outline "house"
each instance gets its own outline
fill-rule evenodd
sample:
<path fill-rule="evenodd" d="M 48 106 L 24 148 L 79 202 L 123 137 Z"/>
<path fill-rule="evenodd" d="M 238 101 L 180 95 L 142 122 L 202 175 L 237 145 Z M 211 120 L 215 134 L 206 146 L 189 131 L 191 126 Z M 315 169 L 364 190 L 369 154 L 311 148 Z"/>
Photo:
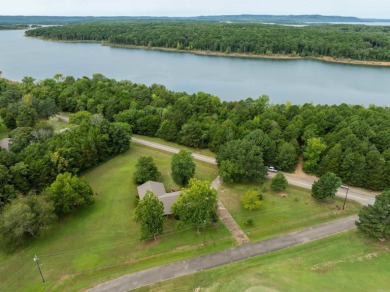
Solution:
<path fill-rule="evenodd" d="M 10 141 L 12 140 L 9 138 L 5 138 L 1 140 L 0 141 L 0 148 L 4 149 L 8 151 L 11 143 Z"/>
<path fill-rule="evenodd" d="M 150 181 L 147 182 L 137 187 L 138 193 L 139 198 L 142 199 L 148 191 L 150 191 L 154 193 L 163 204 L 164 206 L 164 215 L 168 215 L 172 214 L 170 209 L 172 205 L 177 199 L 180 195 L 180 191 L 176 192 L 171 192 L 167 193 L 163 184 L 158 182 Z"/>

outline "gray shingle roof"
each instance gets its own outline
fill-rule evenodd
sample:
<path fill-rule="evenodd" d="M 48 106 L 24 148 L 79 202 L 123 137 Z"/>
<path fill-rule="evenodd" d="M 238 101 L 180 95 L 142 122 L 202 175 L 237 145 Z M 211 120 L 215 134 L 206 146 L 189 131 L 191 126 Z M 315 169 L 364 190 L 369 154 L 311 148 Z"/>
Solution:
<path fill-rule="evenodd" d="M 172 214 L 170 210 L 173 203 L 176 201 L 180 194 L 180 192 L 174 192 L 166 193 L 165 187 L 162 183 L 151 181 L 149 181 L 137 187 L 139 198 L 142 199 L 145 195 L 147 191 L 151 191 L 158 197 L 161 202 L 163 202 L 164 208 L 164 215 L 167 215 Z"/>
<path fill-rule="evenodd" d="M 137 187 L 139 197 L 140 197 L 141 200 L 145 195 L 147 191 L 151 191 L 158 197 L 159 197 L 166 193 L 166 191 L 163 184 L 158 182 L 150 181 L 147 182 Z"/>
<path fill-rule="evenodd" d="M 172 204 L 175 202 L 180 195 L 180 194 L 179 190 L 178 192 L 167 193 L 159 197 L 159 200 L 163 202 L 164 206 L 164 215 L 167 215 L 172 214 L 171 209 Z"/>
<path fill-rule="evenodd" d="M 2 148 L 8 151 L 9 150 L 10 142 L 11 139 L 9 138 L 5 138 L 1 140 L 0 141 L 0 148 Z"/>

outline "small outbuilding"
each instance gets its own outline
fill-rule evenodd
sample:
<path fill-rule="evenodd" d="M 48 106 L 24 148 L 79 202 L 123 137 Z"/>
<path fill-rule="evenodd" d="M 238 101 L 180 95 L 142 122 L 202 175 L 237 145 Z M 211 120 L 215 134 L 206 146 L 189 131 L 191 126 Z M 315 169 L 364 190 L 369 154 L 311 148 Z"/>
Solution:
<path fill-rule="evenodd" d="M 170 210 L 172 205 L 177 199 L 180 195 L 180 191 L 176 192 L 171 192 L 167 193 L 163 184 L 159 182 L 151 181 L 149 181 L 137 187 L 138 193 L 139 198 L 142 199 L 148 191 L 150 191 L 154 193 L 163 204 L 164 206 L 164 215 L 168 215 L 172 214 Z"/>
<path fill-rule="evenodd" d="M 1 140 L 0 141 L 0 148 L 4 149 L 8 151 L 10 146 L 10 143 L 11 139 L 9 138 L 5 138 Z"/>

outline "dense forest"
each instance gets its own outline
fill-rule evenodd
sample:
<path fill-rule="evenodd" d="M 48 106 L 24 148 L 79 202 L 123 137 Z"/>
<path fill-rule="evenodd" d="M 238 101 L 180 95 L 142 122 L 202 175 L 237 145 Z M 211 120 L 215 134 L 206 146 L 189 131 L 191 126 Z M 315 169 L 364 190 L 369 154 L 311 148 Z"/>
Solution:
<path fill-rule="evenodd" d="M 320 25 L 301 27 L 296 27 L 264 24 L 242 23 L 188 22 L 113 22 L 109 23 L 87 23 L 41 28 L 27 31 L 25 35 L 65 41 L 101 41 L 116 45 L 121 45 L 166 48 L 193 51 L 208 51 L 226 54 L 233 53 L 256 55 L 281 55 L 307 57 L 327 57 L 358 60 L 385 61 L 390 61 L 390 27 L 384 27 L 357 25 Z"/>
<path fill-rule="evenodd" d="M 39 192 L 52 183 L 58 174 L 66 172 L 77 174 L 128 149 L 129 127 L 133 133 L 157 137 L 197 148 L 209 148 L 217 153 L 224 147 L 220 157 L 228 155 L 240 148 L 250 153 L 256 145 L 256 155 L 262 155 L 261 160 L 266 165 L 272 165 L 284 171 L 293 171 L 301 155 L 304 159 L 303 166 L 305 171 L 319 175 L 332 171 L 342 178 L 344 183 L 380 190 L 390 187 L 390 109 L 386 107 L 353 105 L 271 104 L 267 96 L 232 102 L 221 102 L 219 98 L 202 92 L 190 95 L 186 93 L 173 92 L 160 85 L 146 85 L 110 79 L 96 73 L 92 78 L 85 77 L 77 79 L 60 75 L 37 82 L 27 76 L 20 84 L 0 79 L 0 114 L 7 128 L 11 130 L 12 143 L 10 151 L 0 150 L 0 206 L 5 204 L 18 193 Z M 75 113 L 70 122 L 78 126 L 58 135 L 41 120 L 59 111 Z"/>
<path fill-rule="evenodd" d="M 18 30 L 29 29 L 30 27 L 29 25 L 21 24 L 0 24 L 0 30 Z M 36 27 L 38 26 L 33 26 Z"/>

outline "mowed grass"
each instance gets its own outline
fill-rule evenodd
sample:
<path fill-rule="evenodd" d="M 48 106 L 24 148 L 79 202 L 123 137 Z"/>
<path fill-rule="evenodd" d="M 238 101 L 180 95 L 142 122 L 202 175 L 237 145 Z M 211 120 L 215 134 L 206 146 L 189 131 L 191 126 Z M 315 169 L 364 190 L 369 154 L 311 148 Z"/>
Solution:
<path fill-rule="evenodd" d="M 191 152 L 200 154 L 215 158 L 217 155 L 217 154 L 208 149 L 199 149 L 185 146 L 177 144 L 178 143 L 169 142 L 159 138 L 153 137 L 145 136 L 134 134 L 133 136 L 137 138 L 138 138 L 153 142 L 172 147 L 176 148 L 183 149 L 187 150 Z"/>
<path fill-rule="evenodd" d="M 295 247 L 290 248 L 271 253 L 179 278 L 135 290 L 139 292 L 152 291 L 166 292 L 171 291 L 196 291 L 215 291 L 234 292 L 245 291 L 249 292 L 262 291 L 390 291 L 390 242 L 385 243 L 371 242 L 365 239 L 357 230 L 353 230 Z"/>
<path fill-rule="evenodd" d="M 54 129 L 56 131 L 69 127 L 69 123 L 67 123 L 53 116 L 54 117 L 49 117 L 48 122 Z"/>
<path fill-rule="evenodd" d="M 9 132 L 10 132 L 5 126 L 2 119 L 1 118 L 0 116 L 0 140 L 8 137 Z"/>
<path fill-rule="evenodd" d="M 219 192 L 220 198 L 223 203 L 252 242 L 272 237 L 316 225 L 342 217 L 357 213 L 362 208 L 360 204 L 352 201 L 348 201 L 346 210 L 342 210 L 343 199 L 339 198 L 331 199 L 321 203 L 312 198 L 309 190 L 290 185 L 286 191 L 279 193 L 270 190 L 270 179 L 263 184 L 268 191 L 264 192 L 261 191 L 263 187 L 259 184 L 223 184 Z M 263 205 L 257 210 L 251 212 L 243 208 L 241 200 L 247 190 L 255 190 L 263 195 Z M 253 219 L 254 225 L 249 227 L 245 223 L 249 218 Z"/>
<path fill-rule="evenodd" d="M 132 182 L 132 177 L 137 159 L 140 155 L 152 155 L 162 175 L 162 180 L 168 189 L 177 187 L 172 181 L 169 174 L 171 155 L 132 143 L 130 151 L 120 155 L 84 174 L 94 190 L 97 194 L 95 204 L 61 220 L 49 234 L 30 243 L 27 247 L 12 254 L 6 254 L 0 251 L 0 291 L 76 291 L 94 284 L 137 270 L 221 250 L 235 245 L 234 241 L 226 228 L 221 223 L 206 229 L 206 237 L 207 245 L 203 247 L 203 234 L 198 235 L 194 229 L 176 230 L 176 219 L 166 219 L 164 235 L 156 242 L 152 241 L 144 242 L 139 241 L 139 224 L 132 220 L 132 213 L 134 209 L 134 198 L 136 194 L 136 187 Z M 212 181 L 217 176 L 217 168 L 209 164 L 197 163 L 196 178 Z M 42 270 L 47 283 L 43 285 L 32 258 L 36 255 L 41 258 Z"/>

